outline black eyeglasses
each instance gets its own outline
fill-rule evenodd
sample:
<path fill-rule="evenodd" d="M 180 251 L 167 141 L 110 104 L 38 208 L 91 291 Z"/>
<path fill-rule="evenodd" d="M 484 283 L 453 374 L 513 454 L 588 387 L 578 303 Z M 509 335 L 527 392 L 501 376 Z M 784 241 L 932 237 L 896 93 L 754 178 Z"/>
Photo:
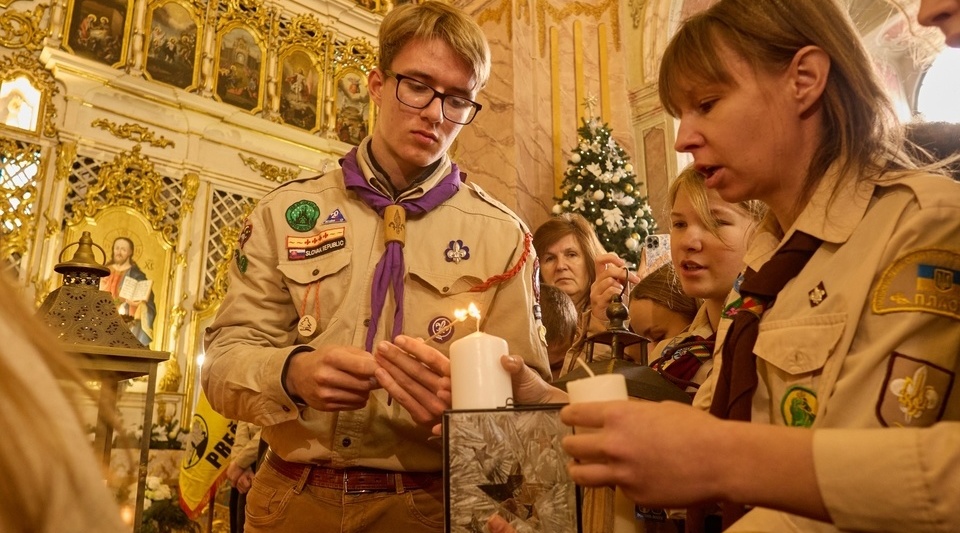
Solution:
<path fill-rule="evenodd" d="M 463 125 L 469 124 L 482 108 L 481 104 L 460 96 L 440 92 L 430 86 L 410 77 L 387 70 L 383 70 L 385 74 L 396 79 L 397 83 L 396 97 L 403 104 L 416 109 L 422 109 L 428 106 L 436 98 L 440 98 L 443 117 L 452 122 Z"/>

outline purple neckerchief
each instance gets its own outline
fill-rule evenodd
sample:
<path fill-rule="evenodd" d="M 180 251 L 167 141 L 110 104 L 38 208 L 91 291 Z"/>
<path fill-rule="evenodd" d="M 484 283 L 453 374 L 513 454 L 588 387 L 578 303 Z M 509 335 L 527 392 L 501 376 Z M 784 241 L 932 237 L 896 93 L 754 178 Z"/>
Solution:
<path fill-rule="evenodd" d="M 370 207 L 382 218 L 386 207 L 394 204 L 402 206 L 407 214 L 418 215 L 426 213 L 452 197 L 460 189 L 461 177 L 457 164 L 451 164 L 451 172 L 422 196 L 397 202 L 373 188 L 363 175 L 357 163 L 357 149 L 354 148 L 340 160 L 346 189 L 356 193 L 365 204 Z M 386 244 L 384 253 L 376 266 L 371 291 L 371 317 L 366 338 L 366 350 L 371 351 L 374 338 L 385 301 L 387 291 L 392 281 L 396 303 L 392 338 L 402 333 L 403 317 L 404 287 L 403 282 L 405 269 L 402 245 L 394 240 Z"/>

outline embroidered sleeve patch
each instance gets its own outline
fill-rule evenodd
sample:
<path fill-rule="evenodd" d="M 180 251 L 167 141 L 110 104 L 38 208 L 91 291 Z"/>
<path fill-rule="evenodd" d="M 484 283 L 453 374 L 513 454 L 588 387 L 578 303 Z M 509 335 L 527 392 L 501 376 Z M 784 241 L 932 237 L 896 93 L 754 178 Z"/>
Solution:
<path fill-rule="evenodd" d="M 877 415 L 880 422 L 887 427 L 927 427 L 940 420 L 946 407 L 954 379 L 953 372 L 925 361 L 894 352 L 890 358 L 886 376 L 877 405 Z"/>
<path fill-rule="evenodd" d="M 881 314 L 906 311 L 916 311 L 927 312 L 960 319 L 960 253 L 945 250 L 927 249 L 911 253 L 897 260 L 883 272 L 872 296 L 872 309 L 874 313 Z"/>

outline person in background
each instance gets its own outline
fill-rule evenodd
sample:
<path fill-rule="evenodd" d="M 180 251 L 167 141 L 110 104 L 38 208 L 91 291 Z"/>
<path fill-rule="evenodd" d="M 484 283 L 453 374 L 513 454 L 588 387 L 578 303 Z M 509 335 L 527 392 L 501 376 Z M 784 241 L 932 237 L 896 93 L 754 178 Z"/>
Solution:
<path fill-rule="evenodd" d="M 244 226 L 229 277 L 230 286 L 218 315 L 205 337 L 206 356 L 201 383 L 212 407 L 229 418 L 257 423 L 269 446 L 247 498 L 246 532 L 363 531 L 368 533 L 405 531 L 438 532 L 443 529 L 442 443 L 431 438 L 431 429 L 441 414 L 405 410 L 405 398 L 389 397 L 374 377 L 386 362 L 376 357 L 374 346 L 403 335 L 428 338 L 446 355 L 451 344 L 475 331 L 473 326 L 454 322 L 454 312 L 474 303 L 483 315 L 476 327 L 502 338 L 546 379 L 550 374 L 546 350 L 534 312 L 538 287 L 531 235 L 517 216 L 467 179 L 446 153 L 460 132 L 482 108 L 475 100 L 491 74 L 489 45 L 478 24 L 465 13 L 443 2 L 429 1 L 401 5 L 384 16 L 379 32 L 379 65 L 368 73 L 368 93 L 380 112 L 372 134 L 340 161 L 342 169 L 317 177 L 288 182 L 262 198 Z"/>
<path fill-rule="evenodd" d="M 723 304 L 742 268 L 747 246 L 765 212 L 763 204 L 753 199 L 732 203 L 724 201 L 718 193 L 706 187 L 701 175 L 692 168 L 686 168 L 671 184 L 669 191 L 671 261 L 678 275 L 684 294 L 700 299 L 703 304 L 690 324 L 684 331 L 655 350 L 658 358 L 650 364 L 665 377 L 692 394 L 706 378 L 712 367 L 716 334 L 721 318 Z"/>
<path fill-rule="evenodd" d="M 564 363 L 565 356 L 576 339 L 578 319 L 578 313 L 572 300 L 563 290 L 551 285 L 545 284 L 541 285 L 540 306 L 552 377 L 555 381 L 559 376 Z"/>
<path fill-rule="evenodd" d="M 656 360 L 660 354 L 661 342 L 670 340 L 685 330 L 697 314 L 701 302 L 695 298 L 685 294 L 672 264 L 667 263 L 644 277 L 631 289 L 629 303 L 630 330 L 646 339 L 653 348 L 648 355 L 650 360 Z"/>
<path fill-rule="evenodd" d="M 586 310 L 589 304 L 590 287 L 596 277 L 594 258 L 605 252 L 593 228 L 587 220 L 577 213 L 562 213 L 541 224 L 534 233 L 533 244 L 538 256 L 542 280 L 545 284 L 557 286 L 570 296 L 579 312 Z"/>
<path fill-rule="evenodd" d="M 230 462 L 227 468 L 226 475 L 232 486 L 230 493 L 229 507 L 230 513 L 230 527 L 231 533 L 244 533 L 246 495 L 252 486 L 259 457 L 260 439 L 261 429 L 256 425 L 242 421 L 238 421 L 234 445 L 231 451 Z"/>
<path fill-rule="evenodd" d="M 70 395 L 61 387 L 67 382 L 83 387 L 84 379 L 57 345 L 54 336 L 34 319 L 35 312 L 26 305 L 4 274 L 0 275 L 0 340 L 0 414 L 0 480 L 0 531 L 14 533 L 54 533 L 73 531 L 112 533 L 131 530 L 121 524 L 120 511 L 103 481 L 106 475 L 95 457 Z"/>
<path fill-rule="evenodd" d="M 598 272 L 598 258 L 611 254 L 606 254 L 591 224 L 581 215 L 574 213 L 562 213 L 541 224 L 534 233 L 533 243 L 538 255 L 542 282 L 561 288 L 572 298 L 579 314 L 577 336 L 567 356 L 560 377 L 570 369 L 568 363 L 584 353 L 588 336 L 605 330 L 609 322 L 605 315 L 606 306 L 615 294 L 611 294 L 603 304 L 603 310 L 597 313 L 591 313 L 592 299 L 591 291 Z M 609 346 L 597 345 L 594 351 L 594 360 L 602 360 L 611 358 Z M 631 281 L 640 281 L 635 275 L 631 275 Z"/>

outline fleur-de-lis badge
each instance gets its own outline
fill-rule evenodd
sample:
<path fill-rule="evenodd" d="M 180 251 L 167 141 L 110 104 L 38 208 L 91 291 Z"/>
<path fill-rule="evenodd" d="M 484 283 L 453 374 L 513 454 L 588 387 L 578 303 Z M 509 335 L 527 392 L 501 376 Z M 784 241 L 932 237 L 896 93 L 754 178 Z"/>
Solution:
<path fill-rule="evenodd" d="M 402 235 L 404 231 L 405 227 L 404 219 L 403 218 L 398 211 L 395 211 L 393 219 L 388 223 L 389 227 L 397 233 Z"/>
<path fill-rule="evenodd" d="M 902 412 L 907 423 L 922 416 L 925 410 L 935 408 L 939 402 L 939 396 L 933 386 L 927 385 L 928 371 L 927 366 L 919 366 L 913 375 L 899 379 L 895 379 L 890 382 L 889 389 L 897 398 Z"/>
<path fill-rule="evenodd" d="M 456 264 L 464 260 L 468 260 L 470 257 L 469 247 L 465 246 L 461 240 L 457 240 L 453 241 L 450 241 L 448 247 L 445 251 L 445 258 L 447 262 L 452 262 Z"/>

